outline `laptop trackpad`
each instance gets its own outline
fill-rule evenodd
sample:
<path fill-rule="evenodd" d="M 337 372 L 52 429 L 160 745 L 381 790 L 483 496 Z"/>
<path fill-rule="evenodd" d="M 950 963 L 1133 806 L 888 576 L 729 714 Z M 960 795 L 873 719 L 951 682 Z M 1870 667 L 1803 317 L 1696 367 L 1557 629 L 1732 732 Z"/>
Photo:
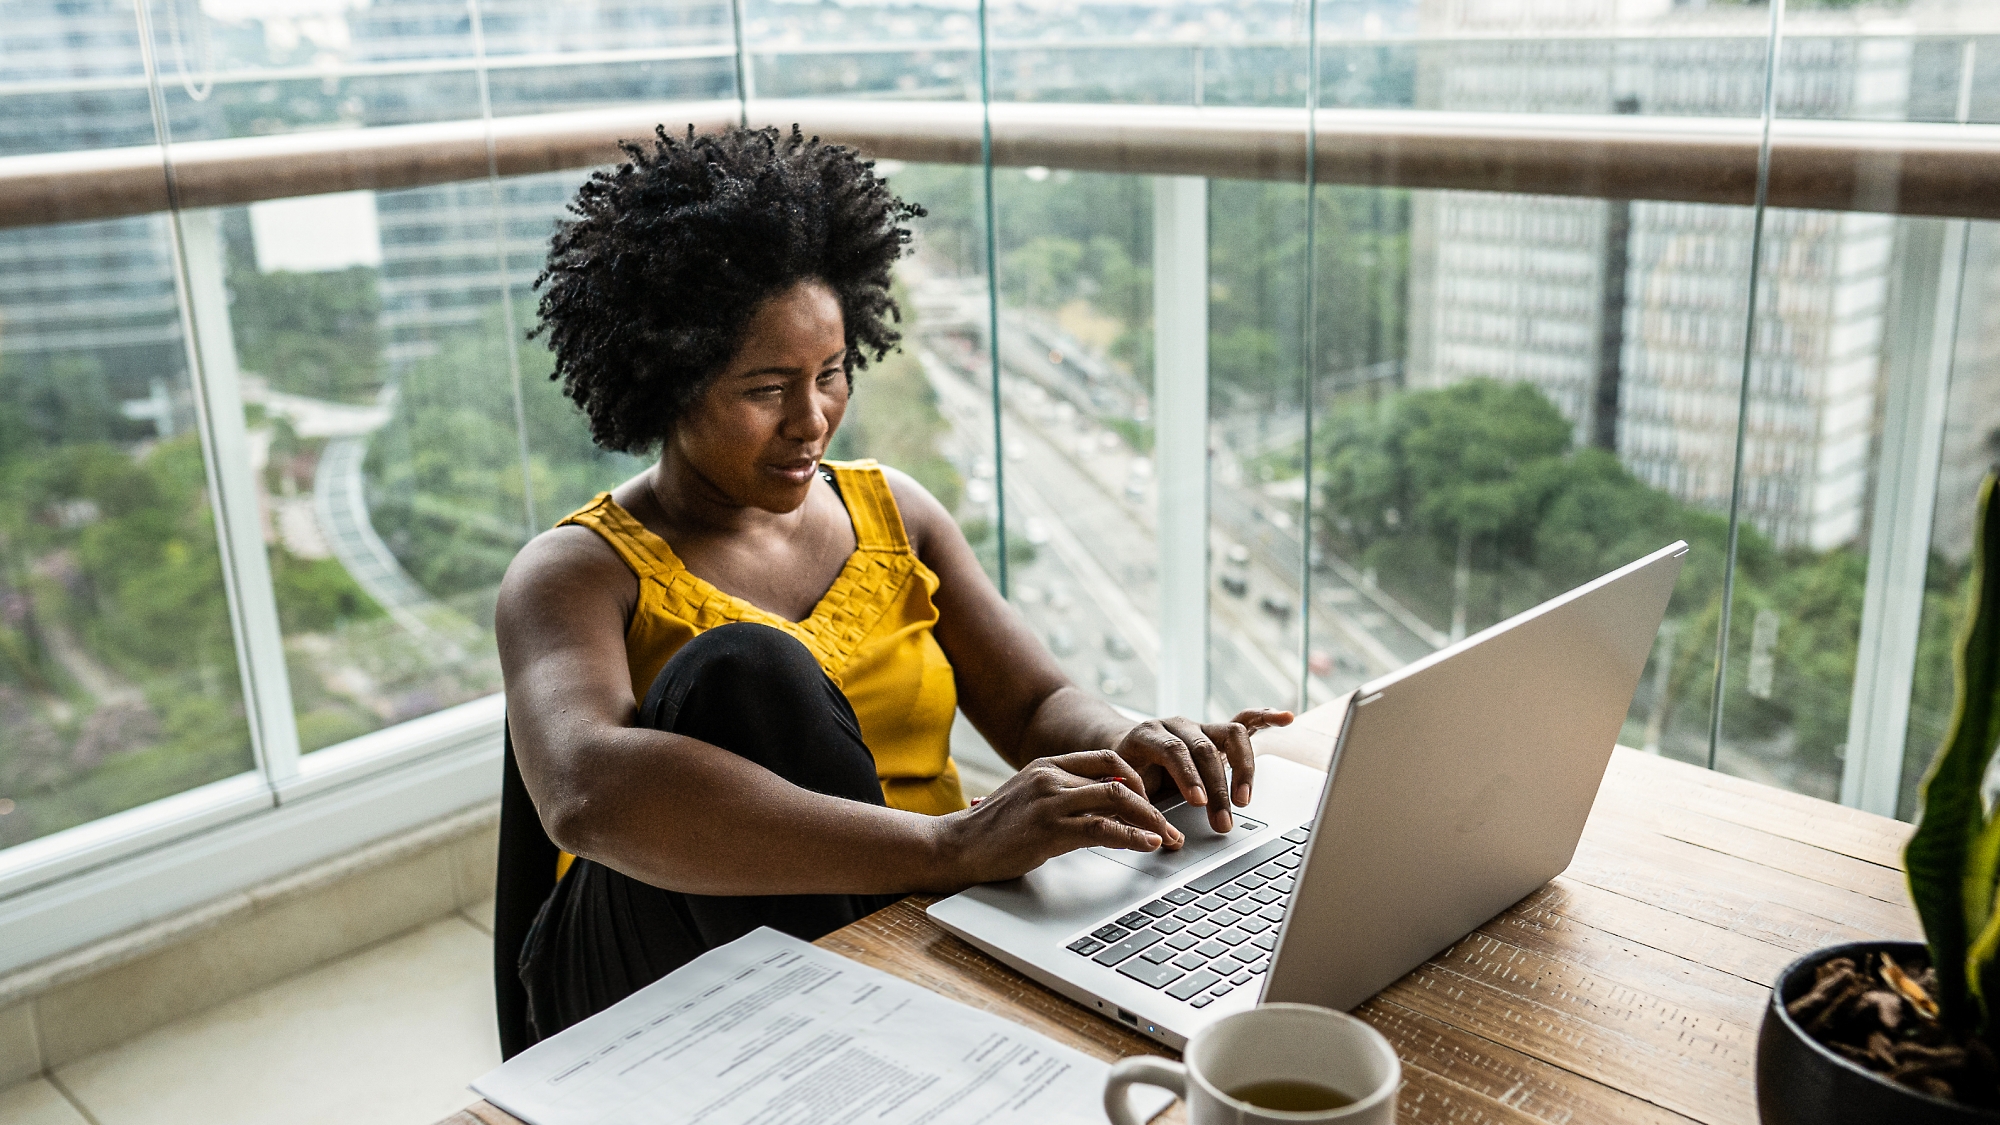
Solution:
<path fill-rule="evenodd" d="M 1117 849 L 1095 848 L 1089 850 L 1104 858 L 1149 875 L 1168 876 L 1244 841 L 1266 827 L 1263 823 L 1238 814 L 1234 816 L 1235 827 L 1228 834 L 1216 834 L 1209 825 L 1207 808 L 1182 802 L 1162 811 L 1168 821 L 1183 833 L 1186 842 L 1178 851 L 1160 850 L 1148 853 Z"/>

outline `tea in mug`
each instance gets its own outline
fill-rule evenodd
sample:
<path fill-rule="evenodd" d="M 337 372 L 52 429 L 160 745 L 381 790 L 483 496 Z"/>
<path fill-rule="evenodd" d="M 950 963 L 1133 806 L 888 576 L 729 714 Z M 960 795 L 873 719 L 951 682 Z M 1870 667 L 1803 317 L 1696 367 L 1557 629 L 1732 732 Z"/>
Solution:
<path fill-rule="evenodd" d="M 1334 1088 L 1314 1082 L 1291 1079 L 1278 1079 L 1249 1083 L 1226 1092 L 1230 1097 L 1262 1109 L 1295 1112 L 1307 1112 L 1341 1108 L 1354 1104 L 1355 1099 Z"/>

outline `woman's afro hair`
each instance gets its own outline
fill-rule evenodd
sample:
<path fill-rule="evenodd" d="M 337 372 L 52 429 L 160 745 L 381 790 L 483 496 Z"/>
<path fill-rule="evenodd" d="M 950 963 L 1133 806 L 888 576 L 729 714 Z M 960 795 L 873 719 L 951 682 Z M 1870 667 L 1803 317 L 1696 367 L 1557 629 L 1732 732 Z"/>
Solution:
<path fill-rule="evenodd" d="M 559 222 L 546 266 L 535 282 L 540 294 L 538 335 L 545 332 L 564 391 L 588 416 L 593 440 L 604 449 L 645 454 L 667 437 L 679 417 L 736 351 L 751 315 L 764 300 L 810 278 L 825 283 L 838 298 L 845 325 L 848 376 L 897 345 L 900 310 L 891 296 L 891 270 L 912 236 L 904 223 L 926 212 L 897 198 L 856 150 L 769 128 L 671 138 L 661 125 L 651 146 L 623 142 L 629 162 L 591 176 L 568 207 L 576 219 Z"/>

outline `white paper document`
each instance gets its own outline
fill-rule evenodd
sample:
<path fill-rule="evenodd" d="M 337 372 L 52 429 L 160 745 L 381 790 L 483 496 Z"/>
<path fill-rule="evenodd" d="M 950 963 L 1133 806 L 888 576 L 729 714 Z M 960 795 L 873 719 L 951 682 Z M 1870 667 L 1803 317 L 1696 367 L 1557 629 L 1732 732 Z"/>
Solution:
<path fill-rule="evenodd" d="M 701 957 L 608 1009 L 529 1049 L 472 1084 L 491 1103 L 535 1125 L 1104 1125 L 1101 1096 L 1108 1066 L 1048 1037 L 766 927 Z M 1134 1094 L 1134 1107 L 1149 1119 L 1172 1099 L 1149 1089 Z"/>

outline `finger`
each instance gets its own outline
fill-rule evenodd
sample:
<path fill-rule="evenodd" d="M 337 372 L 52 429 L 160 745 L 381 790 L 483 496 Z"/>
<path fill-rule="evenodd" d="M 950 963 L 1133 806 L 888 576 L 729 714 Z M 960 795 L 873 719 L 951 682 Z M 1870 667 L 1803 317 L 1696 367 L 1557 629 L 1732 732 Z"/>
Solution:
<path fill-rule="evenodd" d="M 1243 726 L 1251 732 L 1268 727 L 1280 727 L 1289 725 L 1294 719 L 1293 713 L 1287 710 L 1264 708 L 1253 708 L 1239 712 L 1234 718 L 1234 722 Z"/>
<path fill-rule="evenodd" d="M 1233 784 L 1232 791 L 1232 802 L 1239 807 L 1246 806 L 1250 800 L 1255 769 L 1255 761 L 1249 731 L 1243 723 L 1212 724 L 1204 728 L 1221 744 L 1230 766 Z"/>
<path fill-rule="evenodd" d="M 1208 805 L 1208 793 L 1190 747 L 1184 739 L 1167 728 L 1163 721 L 1152 721 L 1134 728 L 1126 737 L 1127 742 L 1137 743 L 1142 750 L 1165 770 L 1175 787 L 1190 805 Z"/>
<path fill-rule="evenodd" d="M 1163 841 L 1159 835 L 1105 816 L 1087 816 L 1073 820 L 1085 842 L 1081 846 L 1098 846 L 1146 852 L 1161 849 Z"/>
<path fill-rule="evenodd" d="M 1138 776 L 1139 769 L 1112 750 L 1103 749 L 1062 755 L 1045 759 L 1079 779 L 1078 784 L 1090 784 L 1103 781 L 1119 781 L 1137 795 L 1144 797 L 1144 787 Z"/>
<path fill-rule="evenodd" d="M 1225 758 L 1199 724 L 1185 718 L 1176 717 L 1162 720 L 1162 725 L 1188 748 L 1205 789 L 1218 798 L 1208 806 L 1210 826 L 1218 833 L 1226 833 L 1233 828 L 1233 819 L 1229 812 L 1229 789 Z"/>
<path fill-rule="evenodd" d="M 1183 835 L 1146 799 L 1123 786 L 1107 782 L 1068 790 L 1059 796 L 1057 808 L 1067 817 L 1093 815 L 1110 816 L 1136 828 L 1156 834 L 1168 847 L 1177 848 L 1185 841 Z"/>

